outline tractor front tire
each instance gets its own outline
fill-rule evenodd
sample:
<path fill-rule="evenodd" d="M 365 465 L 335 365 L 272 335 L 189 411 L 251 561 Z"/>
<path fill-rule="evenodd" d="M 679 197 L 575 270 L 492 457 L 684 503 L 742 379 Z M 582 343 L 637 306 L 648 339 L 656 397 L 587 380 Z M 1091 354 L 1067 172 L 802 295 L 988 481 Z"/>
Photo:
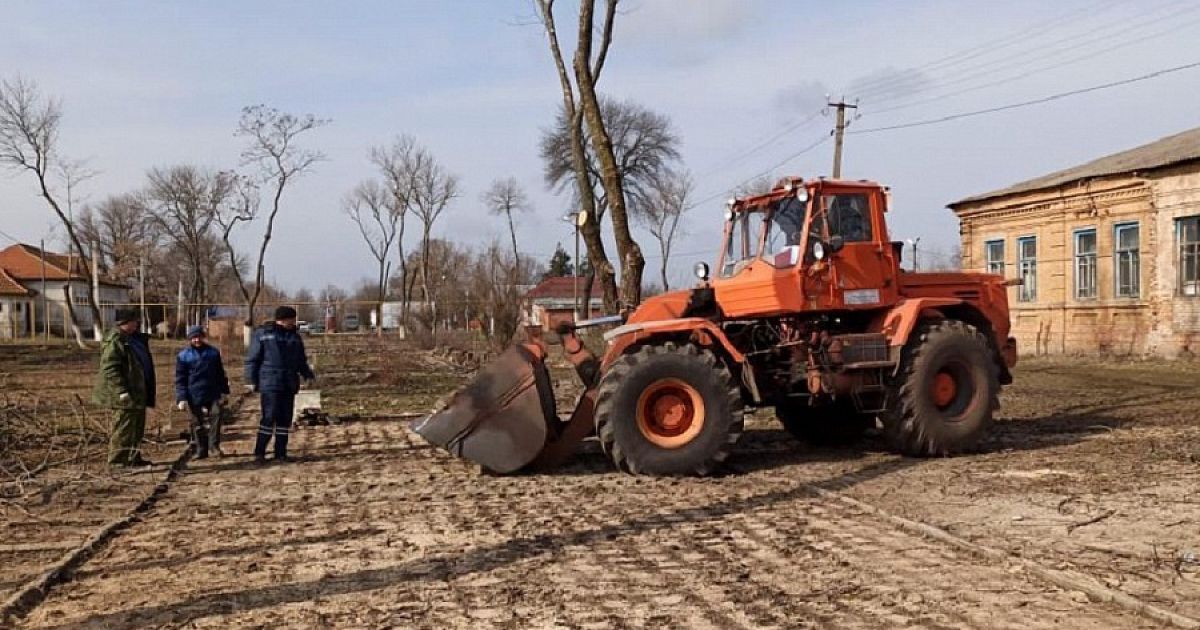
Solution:
<path fill-rule="evenodd" d="M 797 401 L 780 404 L 775 407 L 777 417 L 787 432 L 799 440 L 815 446 L 844 446 L 861 440 L 865 433 L 875 426 L 875 415 L 859 413 L 849 401 L 839 400 L 831 404 L 819 406 L 809 406 L 806 401 Z"/>
<path fill-rule="evenodd" d="M 999 384 L 998 367 L 987 339 L 975 326 L 956 320 L 943 320 L 921 324 L 914 330 L 902 352 L 899 370 L 890 383 L 888 409 L 881 417 L 886 437 L 897 451 L 913 456 L 943 456 L 963 452 L 975 446 L 989 428 L 998 405 Z"/>
<path fill-rule="evenodd" d="M 669 342 L 658 345 L 646 345 L 617 359 L 603 374 L 598 388 L 596 408 L 596 431 L 602 448 L 619 469 L 635 474 L 658 475 L 708 475 L 720 466 L 742 434 L 744 426 L 742 397 L 730 371 L 714 354 L 690 344 L 680 345 Z"/>

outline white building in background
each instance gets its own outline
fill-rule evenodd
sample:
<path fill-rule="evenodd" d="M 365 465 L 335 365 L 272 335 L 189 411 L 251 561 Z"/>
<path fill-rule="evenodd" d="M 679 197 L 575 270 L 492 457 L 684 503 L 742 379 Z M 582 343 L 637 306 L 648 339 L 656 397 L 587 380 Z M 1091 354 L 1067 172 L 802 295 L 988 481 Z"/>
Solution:
<path fill-rule="evenodd" d="M 16 336 L 26 336 L 42 331 L 48 321 L 51 334 L 62 335 L 69 328 L 67 311 L 66 292 L 69 287 L 76 318 L 81 327 L 86 330 L 92 327 L 92 316 L 87 304 L 88 282 L 83 270 L 87 261 L 80 258 L 44 251 L 29 244 L 16 244 L 0 251 L 0 268 L 7 277 L 31 294 L 23 304 L 24 315 L 21 319 L 26 325 Z M 105 327 L 111 326 L 115 318 L 115 308 L 131 304 L 130 287 L 102 276 L 99 282 L 99 293 L 101 316 Z M 6 320 L 4 314 L 0 314 L 0 327 Z"/>
<path fill-rule="evenodd" d="M 30 324 L 30 315 L 35 293 L 24 287 L 0 268 L 0 339 L 10 339 L 28 335 L 31 329 Z"/>

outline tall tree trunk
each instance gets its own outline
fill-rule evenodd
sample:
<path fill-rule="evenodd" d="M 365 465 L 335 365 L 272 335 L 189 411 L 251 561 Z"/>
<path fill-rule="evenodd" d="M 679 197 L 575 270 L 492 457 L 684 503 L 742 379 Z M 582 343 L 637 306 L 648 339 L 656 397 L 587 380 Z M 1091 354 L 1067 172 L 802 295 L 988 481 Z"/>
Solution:
<path fill-rule="evenodd" d="M 621 297 L 625 307 L 637 306 L 641 298 L 641 281 L 645 263 L 640 247 L 633 238 L 630 229 L 621 172 L 616 161 L 612 141 L 605 128 L 595 87 L 591 59 L 591 39 L 594 26 L 594 0 L 583 0 L 581 4 L 577 47 L 573 65 L 580 98 L 580 108 L 587 123 L 591 143 L 601 167 L 601 183 L 605 191 L 621 264 Z"/>
<path fill-rule="evenodd" d="M 513 267 L 514 271 L 514 275 L 519 282 L 520 270 L 520 260 L 516 237 L 515 234 L 515 228 L 512 217 L 512 209 L 506 209 L 505 211 L 507 218 L 510 231 L 511 241 L 514 257 Z"/>
<path fill-rule="evenodd" d="M 601 282 L 604 306 L 606 313 L 615 313 L 617 309 L 617 294 L 614 269 L 607 256 L 602 239 L 596 204 L 588 167 L 582 128 L 583 116 L 575 101 L 575 96 L 559 44 L 552 8 L 553 0 L 541 0 L 542 21 L 547 33 L 560 82 L 565 112 L 571 121 L 570 145 L 572 166 L 575 173 L 576 187 L 581 206 L 580 210 L 587 214 L 587 221 L 579 228 L 586 246 L 593 273 Z"/>
<path fill-rule="evenodd" d="M 397 247 L 399 256 L 401 293 L 400 298 L 401 303 L 400 324 L 403 330 L 408 325 L 408 318 L 409 304 L 411 295 L 408 283 L 408 265 L 406 260 L 404 247 L 405 215 L 401 214 L 398 224 Z M 408 331 L 404 330 L 401 334 L 403 335 Z"/>
<path fill-rule="evenodd" d="M 81 327 L 79 326 L 77 317 L 74 310 L 72 294 L 70 289 L 71 285 L 69 283 L 64 286 L 64 291 L 66 311 L 67 316 L 64 320 L 64 327 L 69 324 L 77 345 L 81 348 L 86 348 L 86 344 L 83 338 Z M 49 313 L 44 314 L 48 321 Z"/>

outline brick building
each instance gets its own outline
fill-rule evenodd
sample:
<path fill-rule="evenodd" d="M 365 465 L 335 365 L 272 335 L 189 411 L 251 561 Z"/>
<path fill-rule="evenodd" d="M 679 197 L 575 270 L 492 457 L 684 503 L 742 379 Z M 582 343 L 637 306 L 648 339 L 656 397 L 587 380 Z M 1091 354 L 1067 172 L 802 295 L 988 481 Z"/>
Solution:
<path fill-rule="evenodd" d="M 1100 353 L 1193 356 L 1200 352 L 1200 128 L 998 190 L 962 199 L 949 205 L 959 218 L 964 270 L 995 272 L 1024 282 L 1010 289 L 1013 329 L 1023 353 Z"/>
<path fill-rule="evenodd" d="M 598 282 L 593 283 L 590 300 L 585 300 L 583 295 L 586 278 L 560 277 L 551 277 L 544 280 L 524 294 L 526 324 L 539 325 L 545 330 L 552 330 L 560 321 L 574 321 L 574 312 L 575 299 L 578 292 L 581 311 L 580 318 L 588 318 L 589 312 L 594 314 L 602 312 L 603 303 L 601 290 Z"/>

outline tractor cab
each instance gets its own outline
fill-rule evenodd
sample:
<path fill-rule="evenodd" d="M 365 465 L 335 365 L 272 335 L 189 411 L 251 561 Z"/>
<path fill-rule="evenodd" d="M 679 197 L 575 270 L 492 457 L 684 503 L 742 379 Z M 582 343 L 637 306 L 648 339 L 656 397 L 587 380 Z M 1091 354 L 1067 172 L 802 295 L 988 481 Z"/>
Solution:
<path fill-rule="evenodd" d="M 882 187 L 875 183 L 786 178 L 766 194 L 730 201 L 725 214 L 724 242 L 712 285 L 727 317 L 761 316 L 815 310 L 879 308 L 891 305 L 897 300 L 896 276 L 899 268 L 895 250 L 890 244 L 883 215 L 886 209 L 886 194 Z"/>

